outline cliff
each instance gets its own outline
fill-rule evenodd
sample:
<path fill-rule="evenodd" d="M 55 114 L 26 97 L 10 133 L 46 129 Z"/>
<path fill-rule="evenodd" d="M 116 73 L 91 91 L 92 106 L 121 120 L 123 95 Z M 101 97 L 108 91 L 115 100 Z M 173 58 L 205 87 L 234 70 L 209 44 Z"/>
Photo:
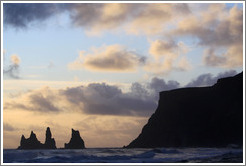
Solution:
<path fill-rule="evenodd" d="M 18 149 L 56 149 L 56 144 L 54 138 L 51 138 L 52 136 L 51 132 L 49 127 L 47 127 L 46 134 L 46 139 L 44 144 L 43 144 L 37 139 L 36 135 L 32 130 L 29 138 L 25 138 L 25 137 L 26 136 L 22 135 L 20 143 L 20 147 L 19 145 Z"/>
<path fill-rule="evenodd" d="M 84 149 L 85 147 L 84 142 L 80 135 L 79 131 L 77 130 L 72 129 L 72 133 L 71 138 L 69 143 L 65 143 L 64 147 L 66 148 L 64 149 Z"/>
<path fill-rule="evenodd" d="M 160 97 L 158 106 L 156 111 L 150 118 L 147 123 L 143 128 L 141 134 L 126 147 L 129 148 L 142 148 L 165 147 L 223 147 L 229 144 L 236 144 L 242 146 L 243 144 L 243 72 L 233 77 L 219 79 L 216 84 L 210 87 L 186 88 L 160 92 Z"/>

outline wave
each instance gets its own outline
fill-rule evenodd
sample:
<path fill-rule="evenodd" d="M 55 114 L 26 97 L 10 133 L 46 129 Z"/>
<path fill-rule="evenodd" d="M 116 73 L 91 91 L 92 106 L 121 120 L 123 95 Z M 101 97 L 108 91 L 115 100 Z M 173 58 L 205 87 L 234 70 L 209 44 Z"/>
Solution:
<path fill-rule="evenodd" d="M 165 148 L 143 149 L 134 149 L 112 148 L 88 148 L 90 149 L 72 150 L 59 149 L 53 150 L 3 150 L 3 162 L 6 163 L 169 163 L 196 162 L 200 163 L 227 162 L 231 163 L 232 162 L 243 162 L 243 149 L 227 148 Z"/>

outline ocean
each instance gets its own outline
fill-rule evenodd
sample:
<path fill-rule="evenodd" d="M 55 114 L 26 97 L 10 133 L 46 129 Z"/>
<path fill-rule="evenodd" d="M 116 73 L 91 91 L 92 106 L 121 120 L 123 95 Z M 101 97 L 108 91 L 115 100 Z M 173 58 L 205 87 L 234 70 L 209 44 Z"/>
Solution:
<path fill-rule="evenodd" d="M 109 148 L 86 148 L 88 149 L 74 150 L 63 149 L 49 150 L 27 150 L 5 149 L 3 151 L 3 163 L 243 163 L 243 149 L 239 148 L 165 148 L 143 149 L 137 149 Z"/>

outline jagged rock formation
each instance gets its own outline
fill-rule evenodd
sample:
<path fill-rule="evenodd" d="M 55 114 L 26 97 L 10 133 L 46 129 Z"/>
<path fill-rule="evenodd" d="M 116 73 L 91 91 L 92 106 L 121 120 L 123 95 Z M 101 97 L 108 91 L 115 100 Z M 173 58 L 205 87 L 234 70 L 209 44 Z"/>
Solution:
<path fill-rule="evenodd" d="M 141 134 L 126 147 L 129 148 L 142 148 L 165 147 L 222 147 L 231 144 L 243 145 L 243 72 L 233 77 L 219 79 L 216 84 L 210 87 L 192 88 L 185 88 L 160 92 L 159 104 L 157 110 L 150 118 L 147 123 L 143 128 Z"/>
<path fill-rule="evenodd" d="M 71 138 L 69 142 L 70 143 L 65 143 L 65 149 L 84 149 L 85 147 L 84 142 L 80 135 L 79 131 L 77 130 L 72 129 L 72 133 Z"/>
<path fill-rule="evenodd" d="M 32 130 L 30 136 L 30 137 L 26 139 L 24 136 L 25 135 L 22 135 L 20 143 L 20 147 L 19 145 L 18 149 L 43 149 L 43 144 L 41 143 L 40 142 L 36 137 L 36 135 Z"/>
<path fill-rule="evenodd" d="M 43 145 L 45 145 L 45 149 L 56 149 L 56 144 L 54 138 L 52 138 L 52 135 L 49 127 L 47 127 L 46 134 L 45 144 Z"/>
<path fill-rule="evenodd" d="M 25 135 L 22 135 L 20 143 L 20 147 L 19 145 L 18 149 L 56 149 L 56 146 L 54 138 L 51 138 L 52 134 L 51 135 L 50 129 L 48 126 L 46 132 L 46 137 L 45 144 L 43 144 L 37 139 L 36 135 L 32 130 L 30 136 L 30 137 L 26 139 L 24 136 Z"/>

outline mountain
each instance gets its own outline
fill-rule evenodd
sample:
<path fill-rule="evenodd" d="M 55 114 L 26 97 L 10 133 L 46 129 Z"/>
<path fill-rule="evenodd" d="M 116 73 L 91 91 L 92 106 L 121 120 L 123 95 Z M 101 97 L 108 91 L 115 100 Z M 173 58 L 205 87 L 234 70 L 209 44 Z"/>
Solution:
<path fill-rule="evenodd" d="M 241 146 L 243 145 L 243 72 L 235 76 L 219 79 L 215 85 L 208 87 L 186 88 L 160 92 L 159 104 L 154 114 L 150 118 L 147 123 L 143 128 L 139 136 L 129 144 L 125 148 L 143 148 L 166 147 L 224 147 L 230 144 L 235 144 Z"/>

